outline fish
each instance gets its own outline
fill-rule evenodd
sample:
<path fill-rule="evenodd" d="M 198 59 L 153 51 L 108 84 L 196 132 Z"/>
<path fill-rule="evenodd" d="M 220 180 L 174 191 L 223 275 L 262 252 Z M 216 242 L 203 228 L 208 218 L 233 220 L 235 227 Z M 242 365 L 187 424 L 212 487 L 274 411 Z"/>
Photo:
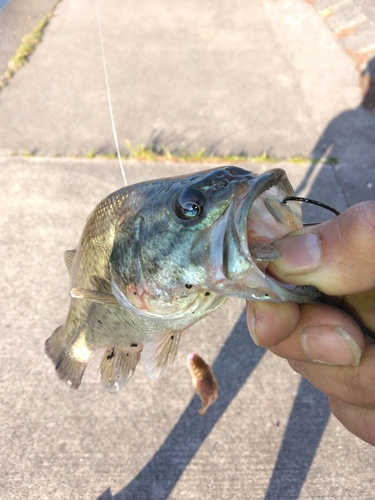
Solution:
<path fill-rule="evenodd" d="M 159 379 L 174 361 L 182 334 L 191 326 L 223 305 L 229 297 L 251 300 L 306 303 L 320 300 L 322 294 L 313 286 L 297 286 L 279 282 L 267 273 L 267 265 L 282 255 L 272 246 L 272 242 L 290 232 L 302 227 L 302 214 L 299 202 L 283 200 L 295 194 L 284 170 L 276 168 L 259 175 L 235 166 L 224 166 L 198 173 L 148 181 L 121 188 L 101 201 L 88 217 L 76 249 L 66 251 L 64 257 L 70 276 L 70 305 L 64 324 L 58 327 L 45 342 L 45 351 L 52 361 L 59 378 L 75 389 L 79 387 L 91 353 L 98 349 L 105 350 L 99 365 L 102 386 L 110 393 L 117 393 L 127 384 L 141 359 L 150 380 Z"/>
<path fill-rule="evenodd" d="M 192 378 L 192 384 L 198 396 L 200 397 L 202 405 L 198 413 L 202 416 L 205 414 L 210 405 L 214 403 L 218 397 L 218 383 L 215 375 L 212 369 L 204 359 L 196 353 L 190 353 L 187 357 L 187 366 Z"/>

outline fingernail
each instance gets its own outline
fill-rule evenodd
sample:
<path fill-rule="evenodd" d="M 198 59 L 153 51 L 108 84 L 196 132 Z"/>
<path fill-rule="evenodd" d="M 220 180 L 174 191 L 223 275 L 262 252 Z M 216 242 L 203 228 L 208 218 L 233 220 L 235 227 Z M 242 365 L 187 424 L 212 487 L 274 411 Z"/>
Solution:
<path fill-rule="evenodd" d="M 315 233 L 309 233 L 305 234 L 299 234 L 288 236 L 274 242 L 273 245 L 283 255 L 272 264 L 284 272 L 293 273 L 297 273 L 309 271 L 317 267 L 320 262 L 322 254 L 320 241 L 318 235 Z"/>
<path fill-rule="evenodd" d="M 247 315 L 247 323 L 251 338 L 258 347 L 259 345 L 259 341 L 256 333 L 255 322 L 255 313 L 253 308 L 251 304 L 248 304 L 246 315 Z"/>
<path fill-rule="evenodd" d="M 323 325 L 305 328 L 301 338 L 301 346 L 302 350 L 307 357 L 314 361 L 333 365 L 356 366 L 360 363 L 361 349 L 354 341 L 350 335 L 339 326 Z"/>

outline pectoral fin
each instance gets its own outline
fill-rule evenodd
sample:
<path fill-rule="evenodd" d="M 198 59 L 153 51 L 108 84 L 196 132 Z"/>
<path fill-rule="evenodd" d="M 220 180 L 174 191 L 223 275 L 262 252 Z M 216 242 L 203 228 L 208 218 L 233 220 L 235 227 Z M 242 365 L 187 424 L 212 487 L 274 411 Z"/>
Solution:
<path fill-rule="evenodd" d="M 167 369 L 173 362 L 176 356 L 180 339 L 183 332 L 170 332 L 155 340 L 150 342 L 145 345 L 141 356 L 142 362 L 149 378 L 151 380 L 157 379 L 161 377 Z"/>
<path fill-rule="evenodd" d="M 140 357 L 143 345 L 142 344 L 138 344 L 133 347 L 129 347 L 129 349 L 110 348 L 105 351 L 99 366 L 99 370 L 101 374 L 101 382 L 103 386 L 108 392 L 113 393 L 119 392 L 127 383 L 133 374 Z"/>
<path fill-rule="evenodd" d="M 114 295 L 106 293 L 95 291 L 97 290 L 89 290 L 82 288 L 71 288 L 70 295 L 74 298 L 90 300 L 95 302 L 113 306 L 120 308 L 121 307 Z"/>

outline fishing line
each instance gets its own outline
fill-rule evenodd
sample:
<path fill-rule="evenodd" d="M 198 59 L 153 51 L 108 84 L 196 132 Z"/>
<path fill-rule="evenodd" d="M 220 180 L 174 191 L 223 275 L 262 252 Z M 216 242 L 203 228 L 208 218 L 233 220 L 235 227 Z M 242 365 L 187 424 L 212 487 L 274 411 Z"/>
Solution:
<path fill-rule="evenodd" d="M 98 0 L 95 1 L 96 7 L 97 17 L 100 39 L 102 56 L 104 73 L 105 79 L 108 102 L 113 134 L 117 152 L 119 162 L 121 171 L 125 186 L 127 186 L 127 181 L 123 165 L 119 148 L 117 135 L 113 113 L 111 96 L 110 92 L 105 54 L 103 38 Z"/>

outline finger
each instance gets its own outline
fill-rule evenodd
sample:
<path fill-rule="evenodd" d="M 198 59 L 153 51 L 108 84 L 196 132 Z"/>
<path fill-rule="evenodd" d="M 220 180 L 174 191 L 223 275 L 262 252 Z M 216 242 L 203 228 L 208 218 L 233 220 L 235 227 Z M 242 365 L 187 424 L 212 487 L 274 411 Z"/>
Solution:
<path fill-rule="evenodd" d="M 256 344 L 263 347 L 271 347 L 277 345 L 289 336 L 294 330 L 298 324 L 300 313 L 299 305 L 292 303 L 274 303 L 259 301 L 249 301 L 247 304 L 247 322 L 250 334 Z"/>
<path fill-rule="evenodd" d="M 368 408 L 352 405 L 333 398 L 329 398 L 329 402 L 331 410 L 335 417 L 353 434 L 372 445 L 375 446 L 375 408 Z"/>
<path fill-rule="evenodd" d="M 301 306 L 289 303 L 285 304 L 260 302 L 249 302 L 247 308 L 247 321 L 250 334 L 257 345 L 270 348 L 274 353 L 282 357 L 299 361 L 315 361 L 339 365 L 354 365 L 358 364 L 365 347 L 364 337 L 358 324 L 345 312 L 335 307 L 325 304 L 313 304 Z"/>
<path fill-rule="evenodd" d="M 352 405 L 371 408 L 375 408 L 375 390 L 374 385 L 375 363 L 375 343 L 366 346 L 364 353 L 358 366 L 354 367 L 348 366 L 333 366 L 289 360 L 291 367 L 300 374 L 321 391 L 331 397 Z"/>
<path fill-rule="evenodd" d="M 291 334 L 276 346 L 271 347 L 272 352 L 287 359 L 303 362 L 313 362 L 326 363 L 334 365 L 357 366 L 365 347 L 365 341 L 363 333 L 357 323 L 345 312 L 335 307 L 325 304 L 307 304 L 300 307 L 300 313 L 299 320 Z"/>
<path fill-rule="evenodd" d="M 375 290 L 373 289 L 368 291 L 357 294 L 349 295 L 345 296 L 343 301 L 341 307 L 358 320 L 364 326 L 368 329 L 370 334 L 374 337 L 375 327 Z"/>
<path fill-rule="evenodd" d="M 268 266 L 268 271 L 281 280 L 297 284 L 307 284 L 314 285 L 327 295 L 343 295 L 359 293 L 375 288 L 375 215 L 375 201 L 368 201 L 356 205 L 350 208 L 340 216 L 321 224 L 304 228 L 288 235 L 273 244 L 282 253 L 281 257 Z"/>

